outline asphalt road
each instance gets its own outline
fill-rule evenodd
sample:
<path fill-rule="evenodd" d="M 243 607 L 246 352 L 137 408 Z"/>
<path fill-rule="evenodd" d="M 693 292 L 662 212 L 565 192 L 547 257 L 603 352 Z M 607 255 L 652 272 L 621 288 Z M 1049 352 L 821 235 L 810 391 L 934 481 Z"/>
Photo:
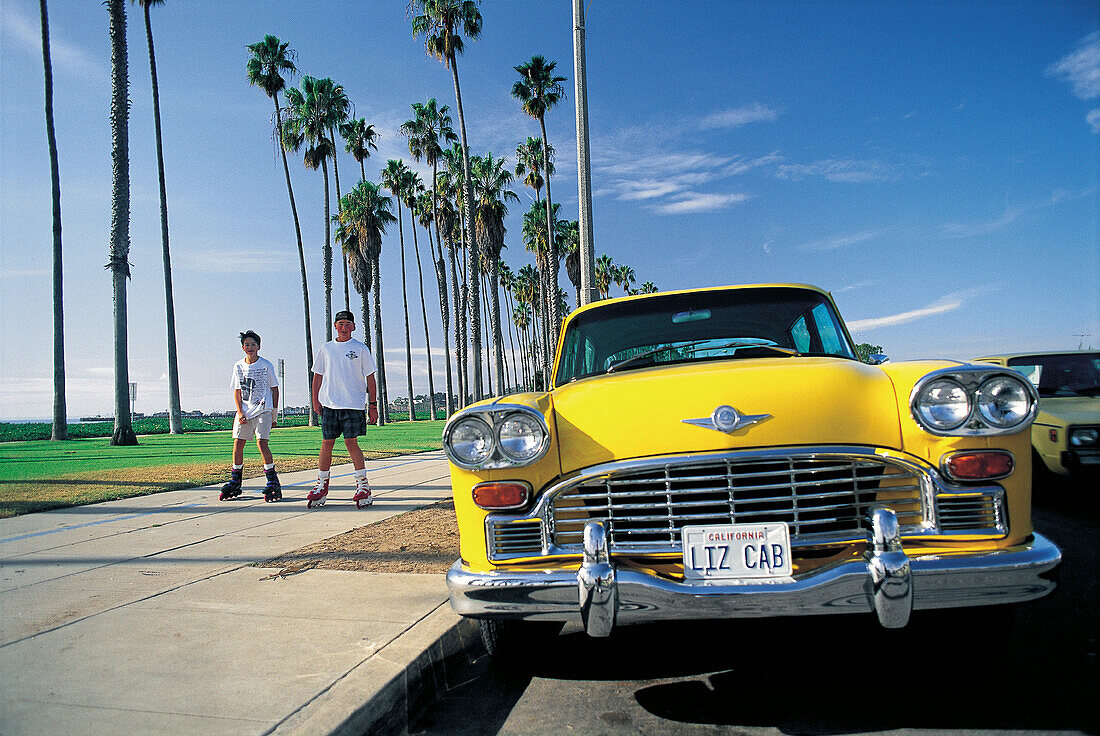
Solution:
<path fill-rule="evenodd" d="M 1064 556 L 1060 588 L 1051 597 L 1009 609 L 994 609 L 916 614 L 909 628 L 900 632 L 883 630 L 868 616 L 648 625 L 620 628 L 607 640 L 593 640 L 571 626 L 532 654 L 532 665 L 519 671 L 501 671 L 481 655 L 470 668 L 468 681 L 421 715 L 411 733 L 421 736 L 608 734 L 848 734 L 861 733 L 952 734 L 1097 733 L 1100 725 L 1096 654 L 1100 520 L 1096 488 L 1052 483 L 1037 495 L 1034 525 L 1061 546 Z"/>

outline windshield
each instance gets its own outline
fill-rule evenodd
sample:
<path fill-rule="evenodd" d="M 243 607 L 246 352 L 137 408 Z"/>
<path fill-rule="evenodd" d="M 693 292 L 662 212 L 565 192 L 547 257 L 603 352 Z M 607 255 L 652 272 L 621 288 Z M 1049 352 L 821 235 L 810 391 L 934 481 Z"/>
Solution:
<path fill-rule="evenodd" d="M 1036 387 L 1040 396 L 1100 396 L 1100 352 L 1021 356 L 1008 359 L 1008 365 L 1026 376 Z"/>
<path fill-rule="evenodd" d="M 615 303 L 580 314 L 571 321 L 565 333 L 562 356 L 554 379 L 557 386 L 588 376 L 660 365 L 710 360 L 801 355 L 827 355 L 855 359 L 855 354 L 828 297 L 815 291 L 790 287 L 756 288 L 690 292 Z"/>

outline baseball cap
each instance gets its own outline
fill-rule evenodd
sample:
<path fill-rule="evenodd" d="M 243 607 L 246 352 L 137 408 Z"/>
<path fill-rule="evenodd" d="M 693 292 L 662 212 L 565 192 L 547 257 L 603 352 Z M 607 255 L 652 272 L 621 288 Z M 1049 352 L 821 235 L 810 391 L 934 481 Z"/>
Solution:
<path fill-rule="evenodd" d="M 334 319 L 334 323 L 342 320 L 346 320 L 351 322 L 355 322 L 354 316 L 352 312 L 348 310 L 341 310 L 336 313 Z"/>

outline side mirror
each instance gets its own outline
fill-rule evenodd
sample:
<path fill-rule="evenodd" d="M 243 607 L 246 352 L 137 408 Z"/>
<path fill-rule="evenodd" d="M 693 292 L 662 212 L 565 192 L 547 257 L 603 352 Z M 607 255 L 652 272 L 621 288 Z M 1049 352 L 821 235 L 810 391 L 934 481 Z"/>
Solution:
<path fill-rule="evenodd" d="M 886 363 L 890 360 L 889 356 L 884 354 L 879 353 L 875 353 L 868 356 L 868 357 L 866 362 L 871 365 L 878 365 Z"/>

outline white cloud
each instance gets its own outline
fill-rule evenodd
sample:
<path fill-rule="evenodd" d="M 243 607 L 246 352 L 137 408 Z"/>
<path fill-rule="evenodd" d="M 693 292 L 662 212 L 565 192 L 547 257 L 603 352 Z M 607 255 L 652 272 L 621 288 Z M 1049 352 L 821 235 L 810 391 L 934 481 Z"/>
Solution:
<path fill-rule="evenodd" d="M 50 50 L 51 64 L 54 72 L 91 79 L 101 80 L 109 78 L 109 71 L 102 61 L 92 56 L 81 48 L 66 41 L 58 31 L 55 23 L 50 22 Z M 34 55 L 41 62 L 42 45 L 41 22 L 38 16 L 32 18 L 25 15 L 11 3 L 5 3 L 3 12 L 0 16 L 0 28 L 5 36 L 10 39 L 26 53 Z"/>
<path fill-rule="evenodd" d="M 850 321 L 847 323 L 852 334 L 884 327 L 891 327 L 954 311 L 960 308 L 968 299 L 991 290 L 987 287 L 980 287 L 947 295 L 924 307 L 895 314 L 881 317 Z"/>
<path fill-rule="evenodd" d="M 808 243 L 798 246 L 802 250 L 808 250 L 817 251 L 832 250 L 856 244 L 880 237 L 889 232 L 885 230 L 879 230 L 877 231 L 868 231 L 844 235 L 839 235 L 821 240 Z"/>
<path fill-rule="evenodd" d="M 1092 129 L 1092 133 L 1100 133 L 1100 108 L 1091 111 L 1086 115 L 1086 120 Z"/>
<path fill-rule="evenodd" d="M 1100 96 L 1100 31 L 1094 31 L 1080 41 L 1074 51 L 1047 68 L 1046 75 L 1058 78 L 1071 84 L 1073 93 L 1078 99 L 1087 100 Z"/>
<path fill-rule="evenodd" d="M 778 119 L 778 113 L 764 104 L 758 102 L 745 107 L 735 108 L 717 112 L 704 116 L 699 122 L 698 127 L 705 130 L 734 127 L 755 122 L 769 122 Z"/>
<path fill-rule="evenodd" d="M 867 161 L 839 159 L 827 159 L 811 164 L 785 164 L 778 167 L 776 178 L 795 181 L 810 177 L 820 177 L 830 181 L 841 183 L 863 183 L 873 181 L 883 181 L 895 178 L 896 174 L 889 165 L 873 160 Z"/>
<path fill-rule="evenodd" d="M 679 214 L 714 211 L 728 208 L 731 205 L 746 201 L 750 196 L 742 193 L 714 194 L 690 192 L 679 195 L 675 200 L 653 207 L 658 214 Z"/>

